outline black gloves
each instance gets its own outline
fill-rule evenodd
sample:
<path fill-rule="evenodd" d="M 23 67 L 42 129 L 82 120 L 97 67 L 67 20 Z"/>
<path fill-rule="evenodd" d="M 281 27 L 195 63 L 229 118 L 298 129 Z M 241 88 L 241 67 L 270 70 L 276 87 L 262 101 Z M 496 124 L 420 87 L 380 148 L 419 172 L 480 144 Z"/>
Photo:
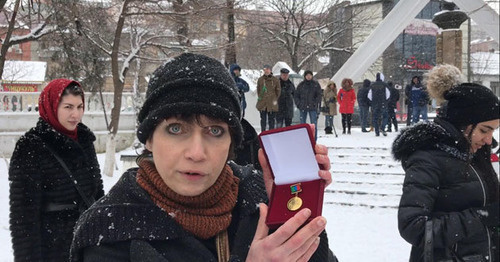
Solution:
<path fill-rule="evenodd" d="M 473 209 L 480 219 L 484 225 L 489 226 L 498 226 L 500 222 L 499 221 L 499 202 L 495 202 L 487 205 L 483 207 L 477 208 L 473 208 Z"/>

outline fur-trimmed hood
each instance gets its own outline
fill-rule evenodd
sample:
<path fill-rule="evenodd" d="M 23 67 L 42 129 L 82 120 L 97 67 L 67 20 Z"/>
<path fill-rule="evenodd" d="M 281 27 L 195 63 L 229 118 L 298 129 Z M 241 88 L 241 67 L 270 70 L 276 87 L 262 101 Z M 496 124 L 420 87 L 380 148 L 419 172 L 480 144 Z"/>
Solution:
<path fill-rule="evenodd" d="M 409 128 L 403 129 L 393 142 L 392 149 L 392 154 L 395 159 L 400 161 L 407 158 L 416 151 L 421 150 L 439 150 L 444 151 L 456 158 L 462 159 L 467 161 L 473 156 L 469 151 L 469 143 L 460 131 L 456 129 L 453 125 L 438 118 L 433 122 L 425 122 L 417 124 Z"/>

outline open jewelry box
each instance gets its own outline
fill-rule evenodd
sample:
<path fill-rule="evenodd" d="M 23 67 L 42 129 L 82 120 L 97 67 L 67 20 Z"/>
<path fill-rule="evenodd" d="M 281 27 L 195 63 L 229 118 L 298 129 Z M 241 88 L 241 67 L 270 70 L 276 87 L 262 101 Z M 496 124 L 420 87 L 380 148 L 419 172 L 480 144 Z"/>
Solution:
<path fill-rule="evenodd" d="M 287 127 L 265 131 L 258 136 L 266 158 L 269 162 L 272 174 L 274 179 L 266 222 L 269 228 L 274 229 L 279 227 L 303 208 L 308 208 L 312 211 L 309 221 L 316 217 L 321 215 L 322 211 L 325 182 L 319 177 L 318 173 L 320 169 L 315 157 L 314 148 L 315 142 L 311 126 L 307 123 Z"/>

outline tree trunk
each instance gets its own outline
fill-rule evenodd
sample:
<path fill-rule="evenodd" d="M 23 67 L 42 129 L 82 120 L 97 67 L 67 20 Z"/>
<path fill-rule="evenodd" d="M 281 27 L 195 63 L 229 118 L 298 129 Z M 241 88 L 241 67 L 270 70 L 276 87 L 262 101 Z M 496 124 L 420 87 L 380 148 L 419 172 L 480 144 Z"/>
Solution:
<path fill-rule="evenodd" d="M 234 0 L 227 0 L 227 17 L 228 39 L 228 44 L 226 48 L 226 52 L 225 56 L 226 66 L 237 63 L 236 55 L 235 34 L 235 30 L 234 9 Z"/>
<path fill-rule="evenodd" d="M 112 176 L 115 163 L 116 142 L 114 140 L 118 131 L 118 127 L 121 109 L 123 88 L 127 70 L 124 70 L 121 74 L 119 68 L 119 52 L 121 36 L 126 16 L 123 14 L 127 11 L 127 6 L 131 0 L 125 0 L 123 4 L 116 28 L 111 56 L 111 63 L 113 80 L 114 92 L 113 107 L 111 111 L 111 121 L 108 127 L 109 134 L 106 149 L 105 168 L 102 172 L 108 176 Z"/>
<path fill-rule="evenodd" d="M 187 19 L 186 15 L 182 14 L 183 15 L 177 15 L 175 19 L 176 23 L 177 31 L 177 37 L 178 41 L 181 46 L 191 46 L 191 43 L 188 35 L 189 35 L 188 19 Z M 181 13 L 185 11 L 184 0 L 177 0 L 173 2 L 173 8 L 175 12 L 180 13 Z"/>
<path fill-rule="evenodd" d="M 116 145 L 115 134 L 111 133 L 108 133 L 106 143 L 105 166 L 104 164 L 103 173 L 108 176 L 112 177 L 114 172 L 115 166 L 115 155 Z M 108 160 L 113 159 L 113 162 Z"/>
<path fill-rule="evenodd" d="M 0 80 L 2 79 L 3 73 L 6 57 L 6 55 L 10 46 L 10 39 L 14 30 L 15 25 L 15 21 L 17 14 L 18 9 L 20 4 L 20 0 L 16 0 L 14 8 L 8 27 L 7 32 L 4 39 L 2 43 L 2 46 L 0 52 Z"/>

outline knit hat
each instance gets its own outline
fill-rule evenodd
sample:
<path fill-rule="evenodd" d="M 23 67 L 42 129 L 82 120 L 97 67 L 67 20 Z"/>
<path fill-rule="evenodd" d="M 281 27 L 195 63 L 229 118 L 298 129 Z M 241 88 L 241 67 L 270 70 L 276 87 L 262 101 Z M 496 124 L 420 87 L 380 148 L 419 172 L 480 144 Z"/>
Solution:
<path fill-rule="evenodd" d="M 47 85 L 42 91 L 39 98 L 39 114 L 42 119 L 49 124 L 56 130 L 61 133 L 66 135 L 76 140 L 77 138 L 77 129 L 73 130 L 69 130 L 62 126 L 58 119 L 58 112 L 57 112 L 61 97 L 64 91 L 68 86 L 73 85 L 80 87 L 81 85 L 76 81 L 68 79 L 55 79 L 50 82 Z M 83 104 L 85 99 L 82 99 Z"/>
<path fill-rule="evenodd" d="M 304 77 L 309 74 L 312 76 L 313 76 L 313 72 L 310 70 L 306 70 L 304 73 Z"/>
<path fill-rule="evenodd" d="M 440 117 L 454 124 L 464 126 L 471 124 L 475 124 L 500 118 L 499 99 L 489 88 L 478 84 L 470 83 L 463 83 L 450 89 L 449 91 L 444 93 L 444 98 L 446 101 L 441 109 L 439 116 Z"/>
<path fill-rule="evenodd" d="M 218 61 L 203 55 L 185 53 L 169 61 L 155 70 L 147 89 L 145 102 L 138 115 L 138 127 L 137 136 L 140 142 L 145 143 L 159 123 L 166 118 L 180 114 L 201 114 L 221 120 L 227 123 L 232 132 L 235 146 L 240 146 L 243 134 L 241 123 L 241 109 L 236 84 L 227 69 Z"/>

